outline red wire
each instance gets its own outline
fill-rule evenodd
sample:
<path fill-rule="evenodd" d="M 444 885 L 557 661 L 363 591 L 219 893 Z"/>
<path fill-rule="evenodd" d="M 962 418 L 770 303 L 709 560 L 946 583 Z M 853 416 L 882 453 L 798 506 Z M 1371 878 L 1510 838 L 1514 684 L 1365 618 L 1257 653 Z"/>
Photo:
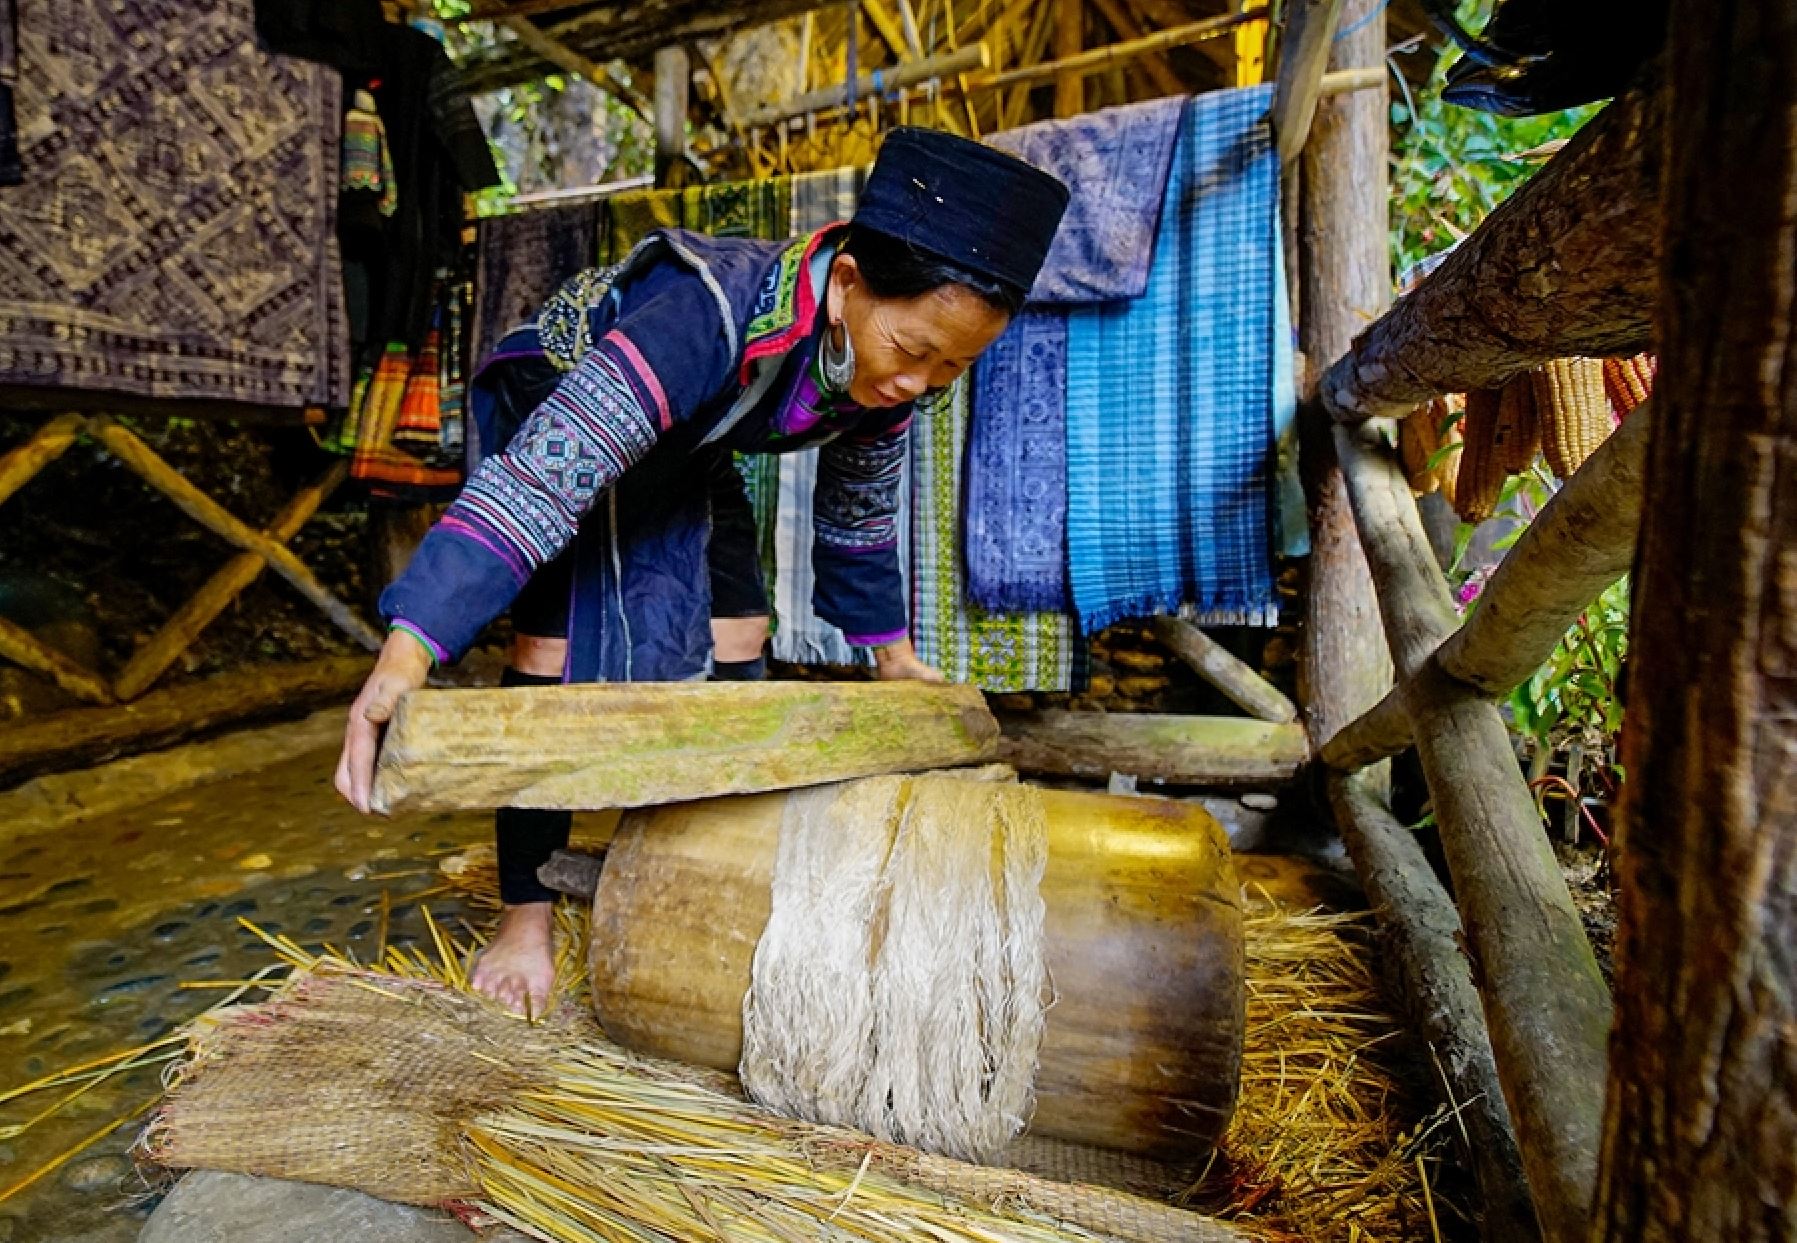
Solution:
<path fill-rule="evenodd" d="M 1610 845 L 1609 839 L 1584 803 L 1577 790 L 1563 778 L 1556 775 L 1546 775 L 1530 783 L 1531 790 L 1546 785 L 1554 785 L 1560 787 L 1579 809 L 1581 815 L 1593 834 L 1607 850 Z"/>

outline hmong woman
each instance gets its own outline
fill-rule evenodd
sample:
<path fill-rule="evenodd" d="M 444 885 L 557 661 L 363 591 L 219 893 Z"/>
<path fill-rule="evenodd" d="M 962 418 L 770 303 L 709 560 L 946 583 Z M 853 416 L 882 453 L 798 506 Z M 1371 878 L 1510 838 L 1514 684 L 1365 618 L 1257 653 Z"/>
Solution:
<path fill-rule="evenodd" d="M 887 137 L 851 222 L 787 243 L 712 238 L 672 229 L 651 234 L 616 270 L 581 273 L 549 300 L 534 323 L 506 337 L 471 387 L 471 405 L 487 456 L 380 603 L 392 626 L 377 665 L 352 708 L 335 785 L 360 810 L 367 811 L 379 733 L 401 695 L 423 684 L 433 663 L 454 660 L 510 605 L 518 638 L 506 683 L 686 680 L 704 676 L 713 658 L 712 615 L 719 617 L 718 673 L 752 676 L 759 659 L 761 623 L 730 621 L 766 613 L 753 532 L 730 453 L 781 453 L 821 445 L 814 505 L 814 610 L 855 644 L 873 649 L 881 678 L 941 680 L 913 651 L 898 558 L 898 489 L 914 399 L 954 381 L 1006 327 L 1040 268 L 1068 198 L 1055 178 L 983 145 L 930 130 L 898 129 Z M 541 1010 L 552 986 L 550 895 L 536 880 L 536 867 L 568 839 L 569 813 L 503 809 L 497 819 L 503 914 L 499 932 L 475 969 L 475 987 L 517 1010 Z"/>

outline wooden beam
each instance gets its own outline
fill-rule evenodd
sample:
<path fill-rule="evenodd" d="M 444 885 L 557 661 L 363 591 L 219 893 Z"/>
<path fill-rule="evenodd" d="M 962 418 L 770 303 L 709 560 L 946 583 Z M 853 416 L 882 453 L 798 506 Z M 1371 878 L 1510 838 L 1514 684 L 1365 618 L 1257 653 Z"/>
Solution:
<path fill-rule="evenodd" d="M 945 53 L 906 63 L 881 72 L 878 83 L 882 89 L 890 90 L 920 84 L 933 78 L 946 77 L 983 68 L 989 61 L 986 44 L 977 43 L 956 51 Z M 795 98 L 748 113 L 741 119 L 745 127 L 768 126 L 840 105 L 844 102 L 844 87 L 840 84 L 808 92 Z M 856 95 L 862 97 L 876 90 L 876 78 L 870 73 L 858 79 Z"/>
<path fill-rule="evenodd" d="M 994 89 L 1055 79 L 1065 74 L 1091 74 L 1144 55 L 1219 37 L 1246 23 L 1266 20 L 1266 8 L 1258 7 L 1244 12 L 1211 18 L 1151 34 L 1141 39 L 1082 52 L 1076 55 L 997 74 L 970 82 L 971 89 Z"/>
<path fill-rule="evenodd" d="M 258 719 L 300 716 L 331 702 L 347 703 L 369 674 L 371 661 L 358 655 L 295 663 L 249 666 L 211 678 L 156 691 L 129 705 L 79 708 L 0 727 L 0 782 L 8 784 L 45 773 L 81 767 L 190 740 Z"/>
<path fill-rule="evenodd" d="M 1780 0 L 1674 0 L 1668 38 L 1671 92 L 1658 319 L 1661 343 L 1632 621 L 1618 864 L 1621 911 L 1603 1169 L 1591 1239 L 1596 1242 L 1691 1240 L 1768 1243 L 1797 1235 L 1797 1094 L 1792 1075 L 1797 1029 L 1797 872 L 1797 487 L 1797 379 L 1790 368 L 1792 255 L 1797 249 L 1797 12 Z"/>
<path fill-rule="evenodd" d="M 1571 355 L 1628 356 L 1650 348 L 1657 283 L 1655 261 L 1666 93 L 1655 80 L 1614 101 L 1449 255 L 1441 266 L 1361 335 L 1350 352 L 1330 367 L 1322 385 L 1323 399 L 1335 417 L 1350 421 L 1380 416 L 1402 417 L 1436 394 L 1499 387 L 1506 379 L 1552 359 Z"/>
<path fill-rule="evenodd" d="M 910 50 L 903 31 L 891 13 L 880 0 L 861 0 L 861 9 L 887 46 L 895 61 L 902 62 L 908 58 Z"/>
<path fill-rule="evenodd" d="M 657 49 L 654 59 L 655 78 L 653 115 L 656 146 L 654 162 L 656 186 L 676 189 L 685 184 L 686 128 L 691 96 L 691 64 L 685 48 L 677 43 Z"/>
<path fill-rule="evenodd" d="M 0 505 L 69 449 L 85 427 L 85 419 L 75 414 L 62 414 L 46 422 L 29 438 L 0 457 Z"/>
<path fill-rule="evenodd" d="M 1466 624 L 1453 631 L 1431 658 L 1444 675 L 1491 698 L 1502 698 L 1538 671 L 1589 603 L 1628 571 L 1634 556 L 1642 510 L 1649 420 L 1646 409 L 1634 412 L 1553 497 L 1498 566 Z M 1396 692 L 1324 744 L 1323 757 L 1331 766 L 1353 768 L 1399 752 L 1413 739 Z"/>
<path fill-rule="evenodd" d="M 1376 583 L 1387 642 L 1397 667 L 1473 959 L 1507 1102 L 1516 1126 L 1544 1238 L 1553 1243 L 1583 1241 L 1596 1165 L 1610 1008 L 1607 991 L 1497 709 L 1477 692 L 1444 677 L 1425 661 L 1457 624 L 1452 602 L 1427 540 L 1401 465 L 1374 428 L 1336 426 L 1334 437 L 1355 520 Z"/>
<path fill-rule="evenodd" d="M 782 789 L 875 775 L 979 763 L 992 757 L 999 730 L 976 688 L 905 683 L 810 683 L 766 682 L 591 685 L 471 691 L 419 691 L 402 698 L 380 751 L 374 794 L 377 810 L 491 808 L 506 806 L 590 809 L 640 806 L 730 794 Z"/>
<path fill-rule="evenodd" d="M 258 552 L 241 552 L 212 576 L 160 629 L 136 650 L 115 681 L 114 692 L 119 699 L 128 701 L 139 697 L 191 644 L 195 638 L 261 574 L 267 563 Z M 270 539 L 286 545 L 297 534 L 348 475 L 348 464 L 339 460 L 318 481 L 297 493 L 263 532 Z"/>
<path fill-rule="evenodd" d="M 123 463 L 176 504 L 184 513 L 236 546 L 261 556 L 272 568 L 346 632 L 371 651 L 380 649 L 382 637 L 324 586 L 292 551 L 241 521 L 162 460 L 147 444 L 121 425 L 102 415 L 89 420 L 89 430 Z"/>
<path fill-rule="evenodd" d="M 1094 6 L 1120 39 L 1126 41 L 1138 40 L 1145 37 L 1145 32 L 1119 0 L 1093 0 Z M 1185 94 L 1185 86 L 1160 53 L 1147 53 L 1140 59 L 1140 66 L 1159 93 L 1163 95 Z"/>
<path fill-rule="evenodd" d="M 641 94 L 620 81 L 610 70 L 573 50 L 524 17 L 505 17 L 497 23 L 511 31 L 520 44 L 545 60 L 574 76 L 579 77 L 625 103 L 647 122 L 654 124 L 653 110 Z"/>
<path fill-rule="evenodd" d="M 1331 775 L 1328 784 L 1331 807 L 1380 928 L 1381 961 L 1396 977 L 1412 1031 L 1428 1048 L 1432 1069 L 1455 1113 L 1450 1132 L 1461 1136 L 1463 1157 L 1474 1172 L 1479 1191 L 1481 1237 L 1489 1243 L 1531 1243 L 1541 1237 L 1510 1116 L 1502 1093 L 1488 1030 L 1463 946 L 1465 935 L 1459 915 L 1413 834 L 1394 818 L 1379 789 L 1382 775 L 1364 773 Z"/>
<path fill-rule="evenodd" d="M 29 631 L 0 616 L 0 656 L 46 677 L 64 691 L 84 701 L 95 704 L 109 704 L 114 697 L 101 677 L 39 639 Z"/>
<path fill-rule="evenodd" d="M 1062 118 L 1073 117 L 1084 111 L 1084 84 L 1082 75 L 1070 66 L 1084 49 L 1084 0 L 1055 0 L 1054 50 L 1056 58 L 1061 66 L 1055 74 L 1055 116 Z"/>
<path fill-rule="evenodd" d="M 1303 729 L 1294 723 L 1280 724 L 1234 718 L 1132 713 L 1053 711 L 1002 715 L 1004 738 L 998 758 L 1026 773 L 1106 782 L 1112 773 L 1129 774 L 1151 783 L 1226 788 L 1267 788 L 1291 782 L 1310 754 Z"/>
<path fill-rule="evenodd" d="M 1256 718 L 1275 723 L 1297 720 L 1297 709 L 1286 696 L 1270 684 L 1253 669 L 1192 624 L 1175 617 L 1156 617 L 1151 624 L 1157 638 L 1206 681 Z"/>
<path fill-rule="evenodd" d="M 1280 47 L 1272 117 L 1277 149 L 1283 167 L 1295 163 L 1307 139 L 1314 118 L 1343 0 L 1292 0 L 1287 6 L 1287 21 Z"/>

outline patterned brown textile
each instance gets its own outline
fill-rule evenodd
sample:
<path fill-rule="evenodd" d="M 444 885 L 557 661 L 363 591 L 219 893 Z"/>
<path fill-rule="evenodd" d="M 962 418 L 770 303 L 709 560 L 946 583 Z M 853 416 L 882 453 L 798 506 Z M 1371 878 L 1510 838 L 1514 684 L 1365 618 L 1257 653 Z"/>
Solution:
<path fill-rule="evenodd" d="M 17 0 L 20 75 L 16 99 L 25 184 L 0 192 L 0 383 L 120 392 L 165 399 L 219 399 L 265 406 L 343 405 L 348 396 L 347 335 L 335 231 L 341 86 L 334 70 L 259 51 L 254 37 L 251 0 L 117 4 L 101 0 Z"/>

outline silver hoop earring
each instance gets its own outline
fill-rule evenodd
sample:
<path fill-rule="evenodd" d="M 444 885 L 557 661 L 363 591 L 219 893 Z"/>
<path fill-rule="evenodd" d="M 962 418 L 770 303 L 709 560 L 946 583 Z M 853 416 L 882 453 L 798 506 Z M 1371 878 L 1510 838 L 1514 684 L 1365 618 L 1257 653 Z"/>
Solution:
<path fill-rule="evenodd" d="M 820 346 L 819 362 L 823 380 L 826 387 L 836 394 L 846 394 L 851 387 L 856 369 L 856 360 L 851 340 L 844 324 L 838 321 L 827 330 Z"/>

